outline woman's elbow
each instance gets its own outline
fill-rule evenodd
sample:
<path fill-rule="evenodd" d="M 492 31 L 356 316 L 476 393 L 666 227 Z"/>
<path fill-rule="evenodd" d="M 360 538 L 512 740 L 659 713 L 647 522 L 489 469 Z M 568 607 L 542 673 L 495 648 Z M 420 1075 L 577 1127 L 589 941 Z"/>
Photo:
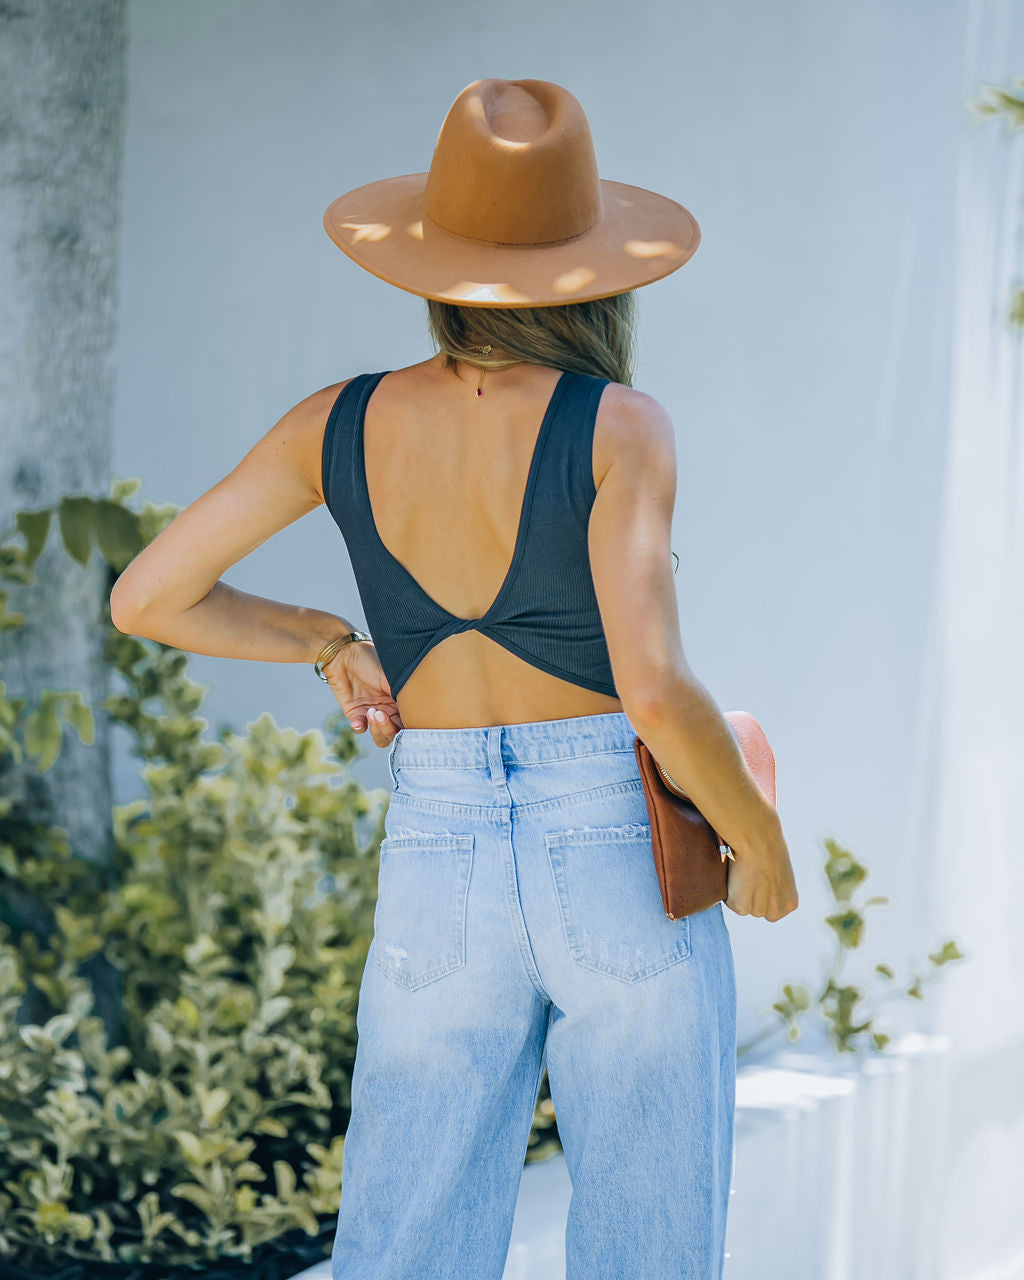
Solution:
<path fill-rule="evenodd" d="M 109 604 L 111 623 L 119 631 L 125 634 L 134 635 L 140 634 L 138 629 L 141 610 L 137 601 L 133 601 L 129 589 L 123 580 L 123 575 L 115 583 L 109 598 Z"/>
<path fill-rule="evenodd" d="M 619 688 L 620 701 L 631 723 L 638 726 L 648 726 L 657 724 L 665 720 L 677 720 L 692 689 L 692 675 L 677 669 L 659 674 L 648 673 L 643 680 Z"/>

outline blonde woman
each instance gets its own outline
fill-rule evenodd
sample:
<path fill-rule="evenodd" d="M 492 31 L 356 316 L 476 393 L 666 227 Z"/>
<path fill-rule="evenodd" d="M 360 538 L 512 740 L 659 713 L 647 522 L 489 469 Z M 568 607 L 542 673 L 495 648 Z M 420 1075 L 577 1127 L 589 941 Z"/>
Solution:
<path fill-rule="evenodd" d="M 429 172 L 383 179 L 340 196 L 324 214 L 328 234 L 357 263 L 394 286 L 425 298 L 435 356 L 405 368 L 360 374 L 320 390 L 290 410 L 225 479 L 185 510 L 125 571 L 110 598 L 115 625 L 197 653 L 315 664 L 357 731 L 389 751 L 391 786 L 372 942 L 360 987 L 357 1046 L 333 1267 L 335 1280 L 500 1280 L 533 1116 L 545 1064 L 572 1185 L 566 1236 L 566 1280 L 716 1280 L 721 1276 L 733 1156 L 736 990 L 723 904 L 674 921 L 663 911 L 633 739 L 638 734 L 735 852 L 725 906 L 773 921 L 797 908 L 797 889 L 778 815 L 756 785 L 727 722 L 683 655 L 669 541 L 676 483 L 673 424 L 658 401 L 632 387 L 636 289 L 683 266 L 700 240 L 693 215 L 666 196 L 598 177 L 588 122 L 569 91 L 544 80 L 489 80 L 469 84 L 447 112 Z M 340 529 L 352 561 L 366 624 L 245 594 L 218 580 L 225 570 L 276 532 L 324 502 Z"/>

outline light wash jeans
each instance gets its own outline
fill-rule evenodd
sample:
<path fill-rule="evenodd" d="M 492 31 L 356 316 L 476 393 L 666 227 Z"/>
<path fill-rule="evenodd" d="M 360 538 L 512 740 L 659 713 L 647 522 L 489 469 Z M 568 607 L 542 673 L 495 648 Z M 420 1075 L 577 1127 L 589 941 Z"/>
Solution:
<path fill-rule="evenodd" d="M 720 1280 L 733 1159 L 736 1044 L 736 998 L 732 951 L 722 904 L 673 922 L 663 912 L 631 725 L 624 712 L 488 727 L 400 730 L 389 749 L 392 789 L 382 845 L 374 933 L 360 987 L 350 1121 L 344 1148 L 342 1196 L 333 1252 L 333 1280 L 501 1280 L 529 1135 L 545 1063 L 572 1189 L 565 1241 L 567 1280 Z"/>

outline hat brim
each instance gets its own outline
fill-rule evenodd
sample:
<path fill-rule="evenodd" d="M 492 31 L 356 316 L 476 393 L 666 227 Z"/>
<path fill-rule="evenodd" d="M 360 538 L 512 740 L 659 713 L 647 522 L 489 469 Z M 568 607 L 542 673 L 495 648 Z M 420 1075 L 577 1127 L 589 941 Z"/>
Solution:
<path fill-rule="evenodd" d="M 363 268 L 396 287 L 427 298 L 475 306 L 512 307 L 543 306 L 586 301 L 626 291 L 660 279 L 681 267 L 694 255 L 700 240 L 700 226 L 684 206 L 648 189 L 600 178 L 604 215 L 593 228 L 571 240 L 541 247 L 483 243 L 447 232 L 424 215 L 424 196 L 427 172 L 381 179 L 354 189 L 335 199 L 324 212 L 324 227 L 333 242 Z"/>

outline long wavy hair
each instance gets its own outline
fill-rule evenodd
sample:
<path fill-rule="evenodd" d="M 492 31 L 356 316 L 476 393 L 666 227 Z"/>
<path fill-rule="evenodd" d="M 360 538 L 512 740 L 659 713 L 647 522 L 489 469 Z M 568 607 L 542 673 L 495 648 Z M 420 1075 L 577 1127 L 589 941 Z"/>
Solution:
<path fill-rule="evenodd" d="M 522 362 L 592 375 L 632 387 L 635 372 L 637 303 L 635 290 L 593 300 L 538 307 L 514 308 L 482 307 L 425 299 L 429 332 L 437 351 L 446 353 L 445 367 L 460 377 L 457 361 L 486 370 L 498 370 Z M 511 358 L 485 357 L 470 348 L 488 344 L 510 353 Z"/>

